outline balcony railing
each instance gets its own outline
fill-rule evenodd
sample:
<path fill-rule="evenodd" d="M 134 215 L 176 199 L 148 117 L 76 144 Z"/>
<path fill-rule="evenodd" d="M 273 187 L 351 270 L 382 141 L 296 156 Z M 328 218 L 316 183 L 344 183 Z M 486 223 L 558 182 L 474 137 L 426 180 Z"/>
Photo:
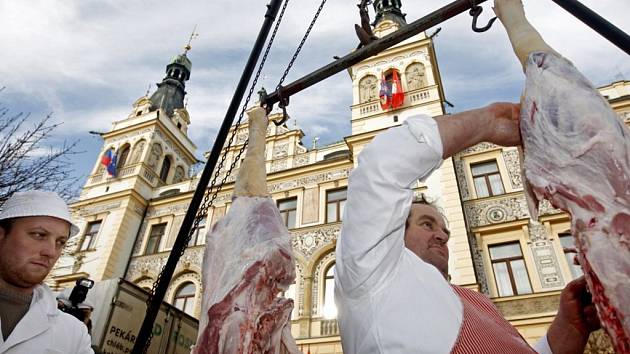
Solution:
<path fill-rule="evenodd" d="M 337 335 L 339 334 L 338 323 L 336 319 L 332 319 L 330 320 L 322 320 L 320 323 L 321 328 L 320 333 L 321 336 L 332 336 Z"/>

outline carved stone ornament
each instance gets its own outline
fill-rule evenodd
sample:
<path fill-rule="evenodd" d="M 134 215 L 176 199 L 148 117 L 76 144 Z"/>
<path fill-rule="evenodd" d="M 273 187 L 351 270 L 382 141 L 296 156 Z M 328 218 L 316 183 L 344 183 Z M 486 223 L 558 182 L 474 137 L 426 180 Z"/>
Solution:
<path fill-rule="evenodd" d="M 469 188 L 465 174 L 464 161 L 460 159 L 454 161 L 455 172 L 456 174 L 459 187 L 463 201 L 466 201 L 471 199 L 469 192 Z"/>
<path fill-rule="evenodd" d="M 292 236 L 291 241 L 293 250 L 300 253 L 306 257 L 307 259 L 317 251 L 327 245 L 331 244 L 338 237 L 340 230 L 340 224 L 335 225 L 323 226 L 323 227 L 306 231 L 301 231 L 291 232 Z"/>
<path fill-rule="evenodd" d="M 504 150 L 502 153 L 505 164 L 508 170 L 508 172 L 513 189 L 518 189 L 523 188 L 523 185 L 521 175 L 521 167 L 520 163 L 519 154 L 517 150 Z"/>

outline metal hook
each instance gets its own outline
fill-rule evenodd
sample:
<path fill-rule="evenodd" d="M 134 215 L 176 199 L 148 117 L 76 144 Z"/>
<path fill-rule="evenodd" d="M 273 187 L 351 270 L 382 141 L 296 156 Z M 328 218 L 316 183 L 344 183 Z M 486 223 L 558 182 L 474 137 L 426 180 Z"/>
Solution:
<path fill-rule="evenodd" d="M 278 106 L 282 109 L 283 115 L 283 119 L 277 122 L 275 120 L 274 123 L 277 127 L 283 124 L 287 121 L 289 117 L 287 114 L 286 110 L 286 106 L 288 106 L 289 102 L 289 97 L 283 97 L 282 90 L 283 92 L 283 87 L 279 84 L 276 90 L 278 93 L 278 100 L 279 98 Z"/>
<path fill-rule="evenodd" d="M 265 109 L 267 115 L 269 115 L 273 109 L 273 105 L 271 105 L 267 104 L 267 99 L 268 95 L 264 87 L 263 87 L 258 91 L 259 97 L 260 106 Z"/>
<path fill-rule="evenodd" d="M 469 14 L 473 17 L 472 30 L 475 32 L 479 33 L 484 32 L 490 29 L 493 24 L 497 19 L 497 17 L 496 16 L 491 19 L 490 20 L 486 26 L 482 27 L 478 27 L 477 24 L 478 18 L 481 13 L 482 13 L 483 9 L 481 6 L 477 5 L 476 4 L 474 0 L 471 1 L 472 7 L 469 12 Z"/>

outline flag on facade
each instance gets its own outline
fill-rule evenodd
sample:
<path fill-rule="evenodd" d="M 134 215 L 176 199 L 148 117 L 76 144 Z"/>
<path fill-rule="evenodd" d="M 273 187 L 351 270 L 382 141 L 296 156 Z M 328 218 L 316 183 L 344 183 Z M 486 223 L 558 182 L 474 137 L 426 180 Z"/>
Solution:
<path fill-rule="evenodd" d="M 116 172 L 116 164 L 117 156 L 113 153 L 111 149 L 105 153 L 101 159 L 101 164 L 105 166 L 109 175 L 111 176 L 115 176 Z"/>
<path fill-rule="evenodd" d="M 398 75 L 396 70 L 394 69 L 392 77 L 393 78 L 391 86 L 391 92 L 392 90 L 391 99 L 391 105 L 394 110 L 399 107 L 403 104 L 404 100 L 404 93 L 401 82 Z"/>
<path fill-rule="evenodd" d="M 391 88 L 388 84 L 385 78 L 384 73 L 382 73 L 381 76 L 381 83 L 379 95 L 381 108 L 384 110 L 388 109 L 391 104 Z"/>

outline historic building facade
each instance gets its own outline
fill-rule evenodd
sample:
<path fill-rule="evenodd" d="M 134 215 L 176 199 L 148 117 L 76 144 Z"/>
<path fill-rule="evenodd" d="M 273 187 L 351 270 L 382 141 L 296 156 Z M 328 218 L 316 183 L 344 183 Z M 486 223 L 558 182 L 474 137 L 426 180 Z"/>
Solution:
<path fill-rule="evenodd" d="M 269 124 L 266 151 L 269 191 L 290 231 L 296 259 L 296 282 L 284 294 L 296 301 L 292 317 L 293 334 L 304 353 L 342 353 L 333 296 L 335 258 L 334 249 L 342 221 L 348 177 L 362 148 L 380 131 L 398 125 L 411 115 L 426 114 L 433 116 L 444 114 L 442 85 L 431 37 L 420 34 L 350 68 L 349 73 L 352 84 L 351 134 L 338 143 L 309 149 L 302 145 L 303 132 L 297 128 Z M 190 77 L 192 65 L 184 52 L 166 67 L 166 76 L 154 94 L 137 99 L 128 118 L 113 123 L 111 131 L 103 134 L 103 148 L 77 202 L 71 206 L 82 232 L 67 256 L 60 260 L 49 282 L 58 287 L 71 286 L 78 277 L 87 276 L 94 280 L 122 277 L 149 290 L 167 259 L 198 181 L 187 172 L 196 161 L 195 146 L 186 135 L 190 119 L 183 103 L 186 82 Z M 533 341 L 544 334 L 557 309 L 560 289 L 580 273 L 563 249 L 571 244 L 568 216 L 544 203 L 539 224 L 530 221 L 524 197 L 517 150 L 482 143 L 449 159 L 423 183 L 417 183 L 416 192 L 430 195 L 447 216 L 451 230 L 449 269 L 452 283 L 480 290 L 489 295 L 508 319 L 515 325 L 527 340 Z M 201 221 L 180 261 L 165 299 L 194 316 L 199 318 L 202 294 L 201 269 L 206 231 L 229 210 L 234 179 L 238 172 L 237 152 L 247 138 L 247 123 L 235 130 L 235 144 L 229 149 L 224 149 L 226 167 L 235 162 L 235 167 L 208 212 Z M 397 30 L 405 21 L 398 1 L 374 1 L 377 16 L 374 31 L 378 37 Z M 600 89 L 625 121 L 630 125 L 630 82 L 622 81 Z M 401 107 L 383 109 L 378 98 L 382 79 L 391 87 L 396 76 L 400 79 L 405 96 Z M 110 151 L 118 158 L 114 175 L 109 175 L 100 160 Z M 280 113 L 273 113 L 270 119 L 280 119 Z"/>

